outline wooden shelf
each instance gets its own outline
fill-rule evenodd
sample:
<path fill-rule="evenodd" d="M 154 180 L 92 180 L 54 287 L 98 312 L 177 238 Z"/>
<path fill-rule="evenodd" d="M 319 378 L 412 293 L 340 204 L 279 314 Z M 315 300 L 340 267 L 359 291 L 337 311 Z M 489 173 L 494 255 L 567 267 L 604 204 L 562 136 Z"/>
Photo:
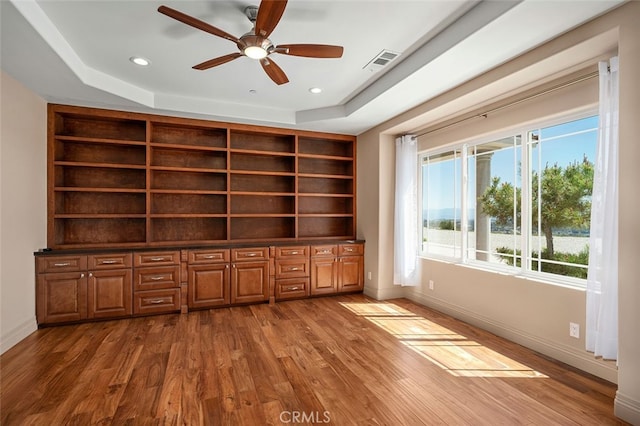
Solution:
<path fill-rule="evenodd" d="M 308 132 L 190 119 L 58 105 L 49 105 L 48 161 L 48 245 L 52 248 L 115 247 L 145 247 L 242 241 L 284 241 L 302 239 L 355 239 L 355 138 L 351 136 Z"/>

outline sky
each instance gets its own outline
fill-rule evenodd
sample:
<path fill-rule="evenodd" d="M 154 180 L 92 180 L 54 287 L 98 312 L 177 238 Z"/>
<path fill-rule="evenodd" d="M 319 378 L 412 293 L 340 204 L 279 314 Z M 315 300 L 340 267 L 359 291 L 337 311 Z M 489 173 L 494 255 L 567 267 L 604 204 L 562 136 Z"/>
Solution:
<path fill-rule="evenodd" d="M 590 161 L 594 162 L 596 153 L 596 147 L 598 116 L 594 116 L 532 131 L 540 136 L 540 141 L 532 151 L 532 167 L 535 171 L 540 168 L 544 169 L 545 164 L 565 166 L 576 161 L 581 161 L 585 155 Z M 439 210 L 459 208 L 460 202 L 459 184 L 455 181 L 460 179 L 461 159 L 431 163 L 429 173 L 429 186 L 423 180 L 423 197 L 429 191 L 429 205 L 424 207 L 434 212 Z M 494 152 L 491 161 L 491 177 L 500 177 L 501 182 L 519 183 L 519 176 L 514 175 L 514 148 L 507 148 Z M 472 176 L 476 174 L 473 166 L 469 169 L 470 181 L 470 186 L 475 184 Z M 521 154 L 517 152 L 516 162 L 520 162 Z M 439 219 L 432 214 L 430 219 Z M 519 174 L 519 166 L 515 173 Z M 454 165 L 457 169 L 454 174 Z"/>

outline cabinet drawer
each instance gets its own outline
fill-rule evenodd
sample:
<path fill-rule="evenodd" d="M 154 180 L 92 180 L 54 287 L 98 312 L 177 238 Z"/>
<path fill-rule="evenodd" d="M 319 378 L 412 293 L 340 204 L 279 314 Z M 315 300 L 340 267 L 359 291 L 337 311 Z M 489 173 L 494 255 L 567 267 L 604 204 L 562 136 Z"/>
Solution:
<path fill-rule="evenodd" d="M 293 298 L 304 297 L 309 296 L 309 278 L 295 278 L 293 279 L 284 279 L 276 280 L 275 297 L 279 300 Z"/>
<path fill-rule="evenodd" d="M 232 249 L 231 252 L 232 261 L 259 260 L 268 260 L 269 256 L 269 251 L 268 247 L 264 247 L 260 248 L 244 248 Z"/>
<path fill-rule="evenodd" d="M 88 269 L 92 270 L 109 269 L 118 269 L 131 268 L 132 264 L 132 253 L 115 253 L 111 254 L 88 255 Z"/>
<path fill-rule="evenodd" d="M 87 256 L 83 255 L 72 255 L 68 256 L 43 256 L 37 257 L 37 273 L 50 272 L 70 272 L 83 270 L 87 270 Z"/>
<path fill-rule="evenodd" d="M 214 250 L 190 250 L 188 253 L 188 264 L 197 264 L 220 263 L 229 263 L 230 253 L 229 249 L 216 249 Z"/>
<path fill-rule="evenodd" d="M 338 245 L 319 245 L 311 247 L 311 257 L 333 257 L 337 256 L 338 250 Z"/>
<path fill-rule="evenodd" d="M 179 287 L 174 289 L 156 290 L 134 292 L 134 306 L 133 313 L 137 315 L 139 314 L 162 313 L 172 312 L 180 310 L 180 291 Z"/>
<path fill-rule="evenodd" d="M 280 259 L 289 258 L 305 258 L 309 256 L 309 246 L 294 246 L 290 247 L 276 247 L 276 258 Z"/>
<path fill-rule="evenodd" d="M 339 256 L 352 255 L 363 255 L 364 253 L 364 248 L 363 244 L 342 244 L 338 246 L 338 252 Z"/>
<path fill-rule="evenodd" d="M 134 290 L 146 290 L 172 288 L 178 288 L 180 281 L 179 276 L 180 266 L 174 266 L 150 268 L 135 268 L 135 277 Z"/>
<path fill-rule="evenodd" d="M 309 276 L 309 259 L 299 259 L 291 258 L 293 259 L 276 260 L 275 265 L 276 269 L 275 274 L 276 278 L 284 278 L 305 277 Z"/>
<path fill-rule="evenodd" d="M 180 263 L 180 251 L 160 251 L 156 252 L 151 252 L 135 253 L 134 266 L 138 267 L 143 266 L 150 266 L 171 265 Z"/>

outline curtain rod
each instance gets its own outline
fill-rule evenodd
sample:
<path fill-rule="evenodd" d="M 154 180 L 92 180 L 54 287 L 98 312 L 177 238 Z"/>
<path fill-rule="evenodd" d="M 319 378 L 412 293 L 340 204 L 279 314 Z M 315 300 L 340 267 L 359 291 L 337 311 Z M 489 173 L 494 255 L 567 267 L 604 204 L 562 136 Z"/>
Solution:
<path fill-rule="evenodd" d="M 486 118 L 488 115 L 496 112 L 530 100 L 553 92 L 578 83 L 598 76 L 598 71 L 594 71 L 594 72 L 587 74 L 549 88 L 545 90 L 515 101 L 509 103 L 486 111 L 483 113 L 461 119 L 443 126 L 417 134 L 414 136 L 419 137 L 451 127 L 474 118 Z"/>

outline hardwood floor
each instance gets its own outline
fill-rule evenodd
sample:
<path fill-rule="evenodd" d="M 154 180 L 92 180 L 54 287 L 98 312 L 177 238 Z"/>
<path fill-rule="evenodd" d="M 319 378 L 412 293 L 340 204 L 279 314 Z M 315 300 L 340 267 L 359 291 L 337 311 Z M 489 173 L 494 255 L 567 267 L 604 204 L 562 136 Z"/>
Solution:
<path fill-rule="evenodd" d="M 403 299 L 379 302 L 358 294 L 250 306 L 40 329 L 1 356 L 1 425 L 131 424 L 242 425 L 294 424 L 471 425 L 593 425 L 624 424 L 613 416 L 614 385 L 547 359 L 520 346 Z"/>

